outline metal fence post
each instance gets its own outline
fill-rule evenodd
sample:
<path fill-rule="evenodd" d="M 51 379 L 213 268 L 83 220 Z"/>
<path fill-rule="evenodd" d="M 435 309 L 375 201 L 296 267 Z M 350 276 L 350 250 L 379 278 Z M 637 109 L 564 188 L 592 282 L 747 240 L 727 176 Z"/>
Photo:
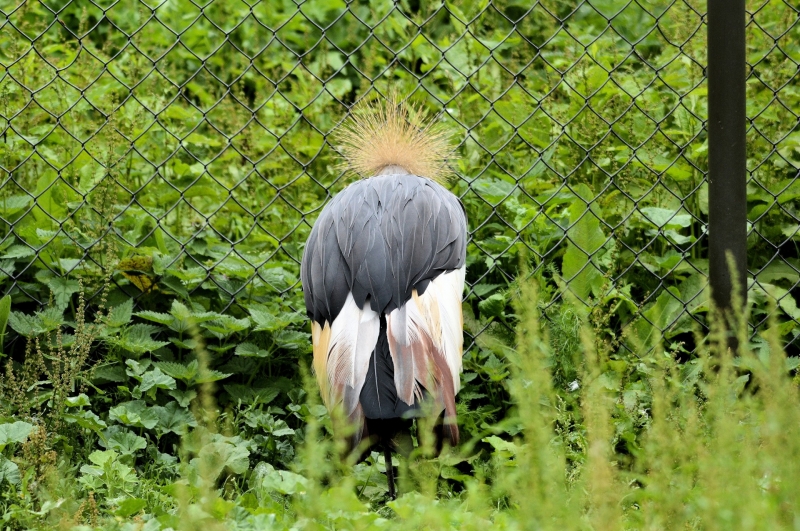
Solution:
<path fill-rule="evenodd" d="M 738 289 L 743 301 L 746 299 L 746 228 L 747 220 L 746 199 L 746 108 L 745 0 L 707 0 L 708 90 L 709 192 L 709 272 L 712 299 L 719 309 L 731 310 L 733 289 Z M 733 283 L 727 257 L 728 253 L 733 257 L 738 278 L 737 287 Z"/>

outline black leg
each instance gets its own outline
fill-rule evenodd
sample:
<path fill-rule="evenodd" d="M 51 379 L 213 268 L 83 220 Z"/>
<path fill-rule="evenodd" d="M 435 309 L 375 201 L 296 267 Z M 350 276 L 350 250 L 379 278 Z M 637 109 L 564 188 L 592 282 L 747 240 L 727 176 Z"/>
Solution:
<path fill-rule="evenodd" d="M 383 444 L 385 463 L 386 472 L 388 484 L 389 498 L 392 500 L 396 499 L 396 494 L 392 461 L 391 451 L 389 443 L 386 442 Z"/>

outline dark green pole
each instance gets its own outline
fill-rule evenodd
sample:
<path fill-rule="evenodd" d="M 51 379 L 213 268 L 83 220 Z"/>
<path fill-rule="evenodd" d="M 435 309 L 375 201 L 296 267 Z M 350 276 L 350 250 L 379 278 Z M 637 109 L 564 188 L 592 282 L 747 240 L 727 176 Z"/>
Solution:
<path fill-rule="evenodd" d="M 734 287 L 727 255 L 733 258 L 738 279 L 736 288 L 744 301 L 746 297 L 746 226 L 747 222 L 746 199 L 746 97 L 745 0 L 707 0 L 708 68 L 709 208 L 709 272 L 712 299 L 718 308 L 728 311 L 732 309 L 732 294 Z"/>

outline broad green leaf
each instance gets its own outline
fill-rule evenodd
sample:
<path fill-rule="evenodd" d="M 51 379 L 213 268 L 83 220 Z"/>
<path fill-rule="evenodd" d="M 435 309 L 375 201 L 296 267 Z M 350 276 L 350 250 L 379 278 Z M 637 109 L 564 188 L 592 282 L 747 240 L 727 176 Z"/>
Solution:
<path fill-rule="evenodd" d="M 297 350 L 308 351 L 311 347 L 311 338 L 309 333 L 294 330 L 280 330 L 279 332 L 275 333 L 273 337 L 276 344 L 282 348 L 290 350 Z"/>
<path fill-rule="evenodd" d="M 56 306 L 49 307 L 37 313 L 36 316 L 39 320 L 41 329 L 45 332 L 53 331 L 61 327 L 64 323 L 63 309 Z"/>
<path fill-rule="evenodd" d="M 225 379 L 231 376 L 231 373 L 226 373 L 219 371 L 209 369 L 204 372 L 199 372 L 197 377 L 195 378 L 194 383 L 208 383 Z"/>
<path fill-rule="evenodd" d="M 189 462 L 205 477 L 218 478 L 225 469 L 235 474 L 242 474 L 248 470 L 250 453 L 246 446 L 236 438 L 225 437 L 215 433 L 211 442 L 204 444 L 195 458 Z"/>
<path fill-rule="evenodd" d="M 174 378 L 164 373 L 157 367 L 156 368 L 143 374 L 139 387 L 142 392 L 146 392 L 152 389 L 176 389 L 176 383 Z"/>
<path fill-rule="evenodd" d="M 274 387 L 268 387 L 260 388 L 238 384 L 223 386 L 230 396 L 235 401 L 240 401 L 244 404 L 249 405 L 264 404 L 268 404 L 277 397 L 280 391 Z"/>
<path fill-rule="evenodd" d="M 181 407 L 186 408 L 190 405 L 191 402 L 197 395 L 196 391 L 192 390 L 180 391 L 182 390 L 172 390 L 167 393 L 174 398 Z"/>
<path fill-rule="evenodd" d="M 779 259 L 776 259 L 766 267 L 760 271 L 757 275 L 759 282 L 774 283 L 777 281 L 785 280 L 794 285 L 800 280 L 800 275 L 797 269 L 788 263 Z"/>
<path fill-rule="evenodd" d="M 656 207 L 645 207 L 640 209 L 644 220 L 649 223 L 660 229 L 669 227 L 674 228 L 685 228 L 690 226 L 692 222 L 692 216 L 687 213 L 681 213 L 681 210 L 673 210 Z"/>
<path fill-rule="evenodd" d="M 118 508 L 114 511 L 114 515 L 121 518 L 126 519 L 140 512 L 147 506 L 147 502 L 143 499 L 139 498 L 128 498 L 119 503 Z"/>
<path fill-rule="evenodd" d="M 250 357 L 261 358 L 265 358 L 269 356 L 269 352 L 263 349 L 259 349 L 255 344 L 250 343 L 242 343 L 236 346 L 235 353 L 237 356 Z"/>
<path fill-rule="evenodd" d="M 25 337 L 32 337 L 40 334 L 46 331 L 42 326 L 39 318 L 34 315 L 27 315 L 20 312 L 11 311 L 8 317 L 8 325 L 19 334 Z"/>
<path fill-rule="evenodd" d="M 255 468 L 249 482 L 250 487 L 262 490 L 268 492 L 275 492 L 286 495 L 299 494 L 305 492 L 308 484 L 307 478 L 295 473 L 283 470 L 277 470 L 270 463 L 260 462 Z"/>
<path fill-rule="evenodd" d="M 141 381 L 144 373 L 152 364 L 152 361 L 149 359 L 144 359 L 140 361 L 133 359 L 128 359 L 124 361 L 127 368 L 126 373 L 127 375 L 134 378 L 138 381 Z"/>
<path fill-rule="evenodd" d="M 164 313 L 160 313 L 152 311 L 141 311 L 136 313 L 136 317 L 137 316 L 150 321 L 156 322 L 160 324 L 168 326 L 172 324 L 175 318 L 172 315 Z"/>
<path fill-rule="evenodd" d="M 517 445 L 516 443 L 504 440 L 497 436 L 484 437 L 483 441 L 489 443 L 493 448 L 495 454 L 500 456 L 505 459 L 510 459 L 517 456 L 518 454 L 527 445 Z"/>
<path fill-rule="evenodd" d="M 6 253 L 1 257 L 4 259 L 13 259 L 24 258 L 32 256 L 36 254 L 35 250 L 26 245 L 13 245 L 7 249 Z"/>
<path fill-rule="evenodd" d="M 133 299 L 129 299 L 121 304 L 111 309 L 108 315 L 107 321 L 107 325 L 113 328 L 117 328 L 127 324 L 131 321 L 133 306 Z"/>
<path fill-rule="evenodd" d="M 193 360 L 187 364 L 183 364 L 175 362 L 155 362 L 155 365 L 164 373 L 172 377 L 180 380 L 186 383 L 193 381 L 197 374 L 200 366 L 196 360 Z"/>
<path fill-rule="evenodd" d="M 95 379 L 104 380 L 111 382 L 124 382 L 127 380 L 127 376 L 124 366 L 117 364 L 107 365 L 98 368 L 93 371 L 93 375 Z"/>
<path fill-rule="evenodd" d="M 601 272 L 595 264 L 596 255 L 606 242 L 606 237 L 601 228 L 599 219 L 593 209 L 589 207 L 581 200 L 574 200 L 569 210 L 571 227 L 567 230 L 568 242 L 562 265 L 562 275 L 570 290 L 583 302 L 587 302 L 590 295 L 598 296 L 604 280 Z M 591 197 L 591 192 L 586 185 L 580 184 L 575 188 L 582 197 Z"/>
<path fill-rule="evenodd" d="M 15 485 L 19 485 L 21 482 L 21 477 L 18 465 L 4 456 L 0 454 L 0 486 L 5 482 Z"/>
<path fill-rule="evenodd" d="M 4 339 L 7 325 L 10 313 L 11 303 L 11 296 L 6 294 L 0 301 L 0 354 L 4 353 Z"/>
<path fill-rule="evenodd" d="M 159 420 L 155 430 L 162 435 L 170 432 L 179 435 L 183 435 L 187 433 L 189 427 L 197 427 L 197 422 L 193 415 L 184 407 L 173 401 L 168 403 L 165 407 L 157 406 L 155 409 Z"/>
<path fill-rule="evenodd" d="M 131 426 L 152 429 L 158 422 L 158 417 L 154 408 L 150 407 L 142 400 L 135 400 L 133 401 L 125 402 L 113 407 L 109 411 L 109 419 L 115 421 Z"/>
<path fill-rule="evenodd" d="M 478 306 L 480 310 L 481 317 L 490 318 L 498 318 L 503 316 L 506 305 L 506 300 L 504 294 L 497 293 L 479 302 Z"/>
<path fill-rule="evenodd" d="M 492 206 L 496 206 L 514 194 L 518 192 L 515 184 L 507 181 L 488 177 L 480 177 L 474 182 L 470 186 L 480 197 L 489 202 Z"/>
<path fill-rule="evenodd" d="M 629 338 L 636 342 L 636 348 L 642 351 L 646 351 L 654 347 L 661 338 L 670 331 L 671 327 L 678 324 L 678 318 L 683 311 L 684 305 L 680 293 L 677 288 L 671 287 L 662 292 L 657 299 L 646 307 L 639 319 L 635 320 L 632 326 L 633 334 L 627 334 Z"/>
<path fill-rule="evenodd" d="M 69 407 L 80 407 L 89 406 L 90 402 L 89 398 L 86 394 L 82 393 L 74 397 L 69 397 L 65 399 L 65 404 Z"/>
<path fill-rule="evenodd" d="M 0 452 L 9 444 L 14 443 L 21 443 L 25 441 L 33 430 L 35 425 L 22 421 L 16 421 L 16 422 L 4 424 L 0 424 Z"/>
<path fill-rule="evenodd" d="M 89 410 L 79 410 L 74 412 L 64 413 L 64 420 L 69 423 L 75 423 L 84 428 L 97 433 L 101 430 L 107 427 L 107 424 L 95 413 Z"/>
<path fill-rule="evenodd" d="M 180 333 L 188 332 L 194 325 L 200 324 L 215 319 L 225 317 L 214 312 L 196 312 L 190 309 L 178 300 L 173 300 L 170 313 L 174 318 L 172 322 L 166 324 L 174 331 Z"/>
<path fill-rule="evenodd" d="M 226 315 L 222 315 L 217 317 L 212 321 L 202 323 L 201 326 L 210 332 L 216 337 L 220 339 L 223 339 L 235 333 L 248 329 L 250 326 L 250 321 L 247 319 L 237 319 L 231 316 Z"/>
<path fill-rule="evenodd" d="M 65 277 L 55 277 L 50 279 L 48 285 L 52 292 L 56 306 L 62 310 L 66 308 L 70 301 L 73 294 L 78 292 L 80 289 L 80 283 L 75 280 L 69 279 Z"/>
<path fill-rule="evenodd" d="M 301 323 L 307 319 L 301 314 L 296 312 L 281 312 L 276 315 L 272 310 L 263 305 L 252 305 L 247 309 L 255 326 L 254 331 L 261 331 L 274 332 L 282 329 L 292 324 Z"/>
<path fill-rule="evenodd" d="M 88 457 L 89 461 L 93 463 L 98 466 L 102 467 L 111 461 L 115 460 L 119 456 L 116 452 L 112 450 L 101 451 L 97 450 L 92 452 Z"/>
<path fill-rule="evenodd" d="M 147 445 L 146 441 L 143 437 L 139 436 L 132 432 L 119 426 L 112 426 L 106 430 L 103 434 L 105 441 L 105 447 L 109 450 L 113 450 L 118 452 L 122 455 L 134 455 L 137 451 L 145 449 Z"/>
<path fill-rule="evenodd" d="M 14 195 L 1 199 L 0 200 L 0 212 L 3 212 L 3 217 L 7 218 L 25 208 L 30 204 L 33 199 L 33 197 L 27 194 L 22 194 L 20 195 Z"/>
<path fill-rule="evenodd" d="M 142 324 L 135 324 L 124 329 L 119 336 L 112 336 L 106 340 L 114 346 L 128 351 L 132 353 L 136 356 L 140 356 L 145 353 L 154 351 L 169 344 L 169 342 L 152 340 L 151 334 L 157 330 L 153 326 Z"/>

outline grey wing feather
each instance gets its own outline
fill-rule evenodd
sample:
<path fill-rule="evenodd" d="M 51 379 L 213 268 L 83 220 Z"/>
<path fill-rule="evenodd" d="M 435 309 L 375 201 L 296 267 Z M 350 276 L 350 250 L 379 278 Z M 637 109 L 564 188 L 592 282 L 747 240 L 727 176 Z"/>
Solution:
<path fill-rule="evenodd" d="M 368 298 L 373 311 L 385 313 L 402 306 L 410 297 L 413 289 L 423 290 L 429 281 L 443 272 L 461 268 L 465 262 L 466 248 L 466 219 L 463 208 L 455 196 L 439 185 L 427 179 L 411 175 L 386 175 L 356 182 L 339 194 L 326 206 L 312 230 L 303 255 L 301 274 L 308 314 L 317 322 L 332 321 L 342 309 L 348 292 L 352 293 L 356 304 L 361 307 Z"/>

